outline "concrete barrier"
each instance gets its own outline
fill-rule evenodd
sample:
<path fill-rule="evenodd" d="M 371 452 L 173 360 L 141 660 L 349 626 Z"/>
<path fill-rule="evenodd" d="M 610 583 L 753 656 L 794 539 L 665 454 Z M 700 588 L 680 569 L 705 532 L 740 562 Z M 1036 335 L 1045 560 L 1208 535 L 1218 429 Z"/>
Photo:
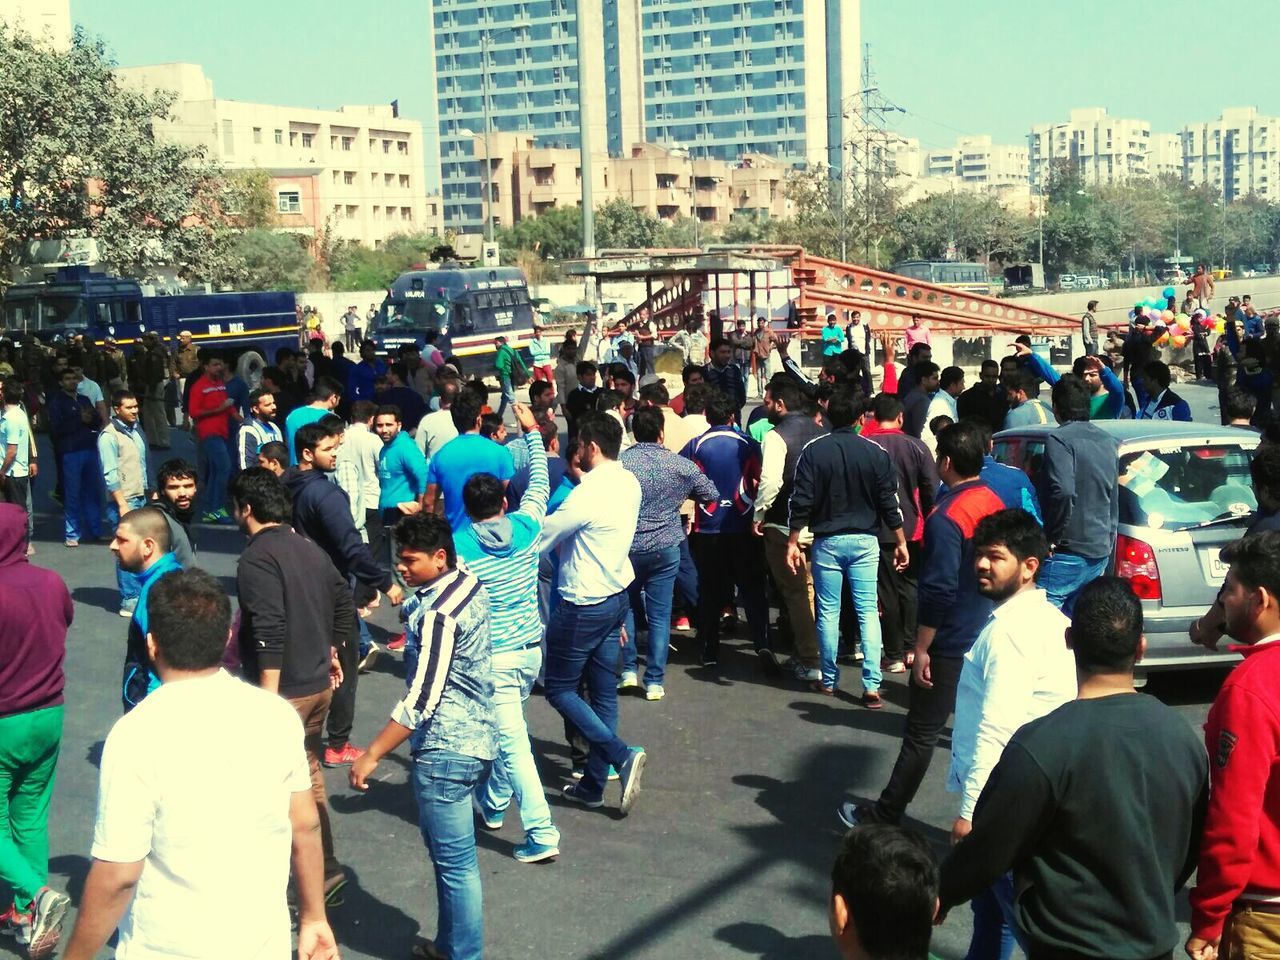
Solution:
<path fill-rule="evenodd" d="M 1013 297 L 1009 299 L 1049 310 L 1078 315 L 1083 314 L 1088 302 L 1097 299 L 1100 307 L 1095 314 L 1103 326 L 1127 325 L 1129 313 L 1135 302 L 1160 295 L 1166 285 L 1115 289 L 1072 291 Z M 1217 282 L 1211 307 L 1220 310 L 1231 296 L 1252 295 L 1255 307 L 1260 310 L 1280 308 L 1280 274 L 1248 279 L 1234 279 Z M 1187 287 L 1183 284 L 1167 284 L 1179 290 L 1178 303 L 1184 298 Z"/>

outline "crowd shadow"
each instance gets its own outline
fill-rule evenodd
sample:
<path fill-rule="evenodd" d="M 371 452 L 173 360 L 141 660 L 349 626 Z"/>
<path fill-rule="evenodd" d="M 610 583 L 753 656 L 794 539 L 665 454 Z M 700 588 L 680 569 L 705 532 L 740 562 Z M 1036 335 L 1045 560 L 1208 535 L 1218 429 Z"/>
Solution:
<path fill-rule="evenodd" d="M 61 875 L 67 878 L 64 890 L 74 903 L 81 903 L 86 878 L 92 861 L 86 856 L 74 854 L 65 854 L 50 858 L 48 868 L 50 875 Z"/>
<path fill-rule="evenodd" d="M 98 740 L 90 744 L 86 751 L 86 761 L 96 769 L 100 769 L 106 740 L 102 740 Z"/>
<path fill-rule="evenodd" d="M 412 947 L 420 934 L 418 921 L 391 902 L 379 900 L 367 889 L 361 886 L 359 872 L 347 866 L 348 883 L 343 891 L 343 905 L 328 909 L 328 917 L 338 942 L 343 950 L 362 953 L 372 957 L 408 957 Z"/>
<path fill-rule="evenodd" d="M 118 611 L 120 604 L 120 592 L 115 588 L 91 586 L 74 587 L 71 593 L 72 599 L 75 604 L 98 608 L 113 613 Z"/>
<path fill-rule="evenodd" d="M 795 960 L 827 957 L 836 958 L 838 953 L 830 937 L 818 934 L 790 937 L 773 928 L 761 923 L 740 922 L 722 927 L 714 933 L 716 939 L 733 947 L 742 953 L 758 957 L 762 960 Z"/>

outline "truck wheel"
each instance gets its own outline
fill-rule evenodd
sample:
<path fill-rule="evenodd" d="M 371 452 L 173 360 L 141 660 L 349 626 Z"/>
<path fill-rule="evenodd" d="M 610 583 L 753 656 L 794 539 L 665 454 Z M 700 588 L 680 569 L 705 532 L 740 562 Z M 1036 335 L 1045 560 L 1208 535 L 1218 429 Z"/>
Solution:
<path fill-rule="evenodd" d="M 242 354 L 238 359 L 236 366 L 236 375 L 248 385 L 250 392 L 261 387 L 262 375 L 266 365 L 262 356 L 255 351 L 250 350 Z"/>

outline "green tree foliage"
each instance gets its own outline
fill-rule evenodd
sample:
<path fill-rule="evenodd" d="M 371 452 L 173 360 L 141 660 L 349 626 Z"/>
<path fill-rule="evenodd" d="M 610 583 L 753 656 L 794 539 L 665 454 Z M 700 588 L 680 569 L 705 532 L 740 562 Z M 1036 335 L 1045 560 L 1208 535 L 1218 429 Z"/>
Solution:
<path fill-rule="evenodd" d="M 341 291 L 374 290 L 387 287 L 401 274 L 413 269 L 424 269 L 430 266 L 433 253 L 445 242 L 432 233 L 394 234 L 377 250 L 353 243 L 339 243 L 329 250 L 326 259 L 329 269 L 329 284 L 332 289 Z"/>
<path fill-rule="evenodd" d="M 530 251 L 537 254 L 541 259 L 559 261 L 578 257 L 581 253 L 581 211 L 576 207 L 555 207 L 538 216 L 522 218 L 512 226 L 499 229 L 495 235 L 506 257 L 513 257 L 517 250 Z"/>
<path fill-rule="evenodd" d="M 654 247 L 663 223 L 656 217 L 636 209 L 623 198 L 617 197 L 595 209 L 594 222 L 596 249 L 635 249 Z"/>
<path fill-rule="evenodd" d="M 308 248 L 308 238 L 289 233 L 275 232 L 267 229 L 253 228 L 238 234 L 229 242 L 229 253 L 239 266 L 233 286 L 247 290 L 286 290 L 301 292 L 312 288 L 316 263 Z"/>
<path fill-rule="evenodd" d="M 68 49 L 58 50 L 22 32 L 0 29 L 0 178 L 0 256 L 6 264 L 19 261 L 29 241 L 64 236 L 96 237 L 104 259 L 124 272 L 142 275 L 157 261 L 171 261 L 184 275 L 201 279 L 220 273 L 216 259 L 228 249 L 221 207 L 223 183 L 197 149 L 176 144 L 163 133 L 173 95 L 132 90 L 118 83 L 102 42 L 77 31 Z"/>

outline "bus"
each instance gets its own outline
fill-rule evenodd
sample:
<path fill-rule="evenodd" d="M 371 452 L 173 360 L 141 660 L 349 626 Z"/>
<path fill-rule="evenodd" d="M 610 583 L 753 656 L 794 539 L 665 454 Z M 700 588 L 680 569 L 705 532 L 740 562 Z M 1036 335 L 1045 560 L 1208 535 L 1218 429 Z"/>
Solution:
<path fill-rule="evenodd" d="M 994 295 L 992 282 L 984 265 L 972 262 L 939 261 L 931 260 L 908 260 L 895 263 L 891 268 L 892 273 L 919 281 L 975 294 Z"/>
<path fill-rule="evenodd" d="M 197 346 L 214 350 L 232 365 L 240 356 L 253 350 L 269 360 L 279 346 L 297 347 L 296 295 L 289 292 L 245 292 L 157 294 L 134 279 L 117 277 L 78 265 L 59 267 L 43 281 L 12 284 L 3 294 L 3 328 L 12 336 L 31 334 L 45 342 L 54 342 L 78 334 L 101 345 L 109 335 L 128 353 L 144 334 L 153 332 L 172 345 L 180 331 L 190 331 Z"/>
<path fill-rule="evenodd" d="M 435 269 L 408 272 L 400 276 L 392 285 L 366 336 L 376 344 L 380 353 L 394 354 L 404 344 L 422 347 L 428 330 L 439 334 L 435 344 L 445 356 L 454 355 L 462 362 L 464 376 L 487 376 L 493 372 L 494 338 L 503 334 L 513 348 L 519 349 L 532 335 L 533 309 L 524 272 L 514 267 L 465 268 L 451 261 Z"/>

